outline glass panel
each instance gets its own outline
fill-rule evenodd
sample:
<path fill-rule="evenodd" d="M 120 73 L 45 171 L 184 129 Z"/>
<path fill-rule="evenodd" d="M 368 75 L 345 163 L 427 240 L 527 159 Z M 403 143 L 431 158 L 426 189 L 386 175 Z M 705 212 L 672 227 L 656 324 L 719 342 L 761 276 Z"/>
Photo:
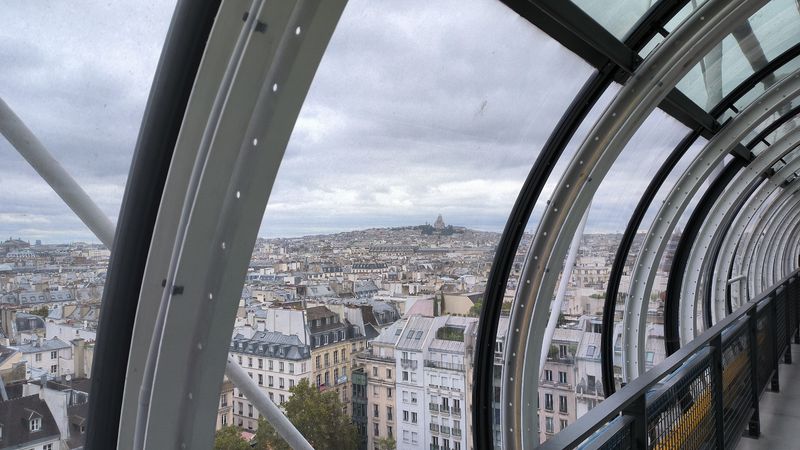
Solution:
<path fill-rule="evenodd" d="M 766 78 L 764 82 L 760 83 L 755 86 L 738 100 L 734 104 L 735 108 L 740 111 L 758 97 L 764 93 L 767 88 L 787 75 L 795 72 L 800 66 L 800 56 L 793 59 L 773 72 L 774 76 Z M 718 120 L 722 123 L 737 113 L 733 110 L 728 108 Z"/>
<path fill-rule="evenodd" d="M 594 69 L 497 1 L 387 3 L 353 0 L 348 4 L 319 67 L 289 143 L 264 216 L 252 260 L 233 340 L 245 342 L 295 339 L 302 351 L 295 378 L 308 380 L 314 390 L 336 393 L 337 405 L 355 422 L 357 436 L 367 449 L 394 439 L 398 448 L 467 448 L 472 440 L 471 409 L 472 343 L 486 282 L 499 238 L 520 188 L 547 137 Z M 258 368 L 254 357 L 252 372 L 265 375 L 265 392 L 292 403 L 294 390 L 280 390 L 278 369 Z M 248 430 L 262 425 L 247 415 L 247 400 L 234 388 L 237 404 L 229 422 Z M 308 327 L 293 330 L 288 321 L 269 321 L 276 313 L 303 318 Z M 507 321 L 501 321 L 497 342 L 498 368 L 501 363 Z M 327 337 L 330 327 L 346 330 L 344 339 Z M 231 354 L 249 365 L 249 354 L 234 349 Z M 335 350 L 347 349 L 347 358 L 336 359 Z M 499 402 L 493 414 L 499 426 Z"/>
<path fill-rule="evenodd" d="M 594 197 L 569 275 L 562 297 L 560 288 L 556 288 L 552 308 L 559 308 L 557 325 L 548 350 L 548 357 L 540 377 L 540 398 L 565 396 L 569 406 L 565 411 L 570 424 L 605 399 L 601 367 L 600 335 L 607 283 L 618 245 L 632 213 L 654 174 L 688 129 L 661 111 L 657 110 L 651 114 L 620 155 L 603 181 Z M 547 426 L 547 418 L 563 416 L 561 409 L 548 411 L 546 401 L 540 413 L 540 436 L 543 441 L 550 436 Z M 554 374 L 563 372 L 569 374 L 569 384 L 559 383 Z"/>
<path fill-rule="evenodd" d="M 633 27 L 655 2 L 652 0 L 635 0 L 631 1 L 621 0 L 610 0 L 606 1 L 594 0 L 571 0 L 580 8 L 620 40 L 624 38 Z"/>
<path fill-rule="evenodd" d="M 748 20 L 749 26 L 743 26 L 727 37 L 685 76 L 678 84 L 678 88 L 699 105 L 709 111 L 727 94 L 750 75 L 800 40 L 800 29 L 797 25 L 800 15 L 795 0 L 773 0 L 763 7 Z"/>
<path fill-rule="evenodd" d="M 75 2 L 10 0 L 3 2 L 0 27 L 0 96 L 113 222 L 117 218 L 147 98 L 174 7 L 175 1 L 101 1 Z M 96 334 L 110 253 L 4 137 L 0 137 L 0 252 L 0 315 L 0 340 L 3 355 L 2 376 L 9 398 L 21 406 L 3 405 L 5 418 L 0 429 L 6 446 L 22 448 L 83 448 Z M 43 415 L 42 429 L 47 433 L 28 433 L 28 419 L 32 413 Z"/>

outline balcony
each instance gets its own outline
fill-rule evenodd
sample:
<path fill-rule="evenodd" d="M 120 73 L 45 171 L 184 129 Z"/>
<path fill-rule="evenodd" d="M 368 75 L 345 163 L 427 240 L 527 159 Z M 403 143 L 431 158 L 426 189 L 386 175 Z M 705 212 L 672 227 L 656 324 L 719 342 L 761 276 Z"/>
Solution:
<path fill-rule="evenodd" d="M 429 403 L 429 407 L 430 411 L 435 412 L 439 412 L 440 409 L 439 404 L 433 403 Z"/>
<path fill-rule="evenodd" d="M 430 450 L 440 450 L 440 446 L 439 445 L 431 444 L 430 445 Z"/>
<path fill-rule="evenodd" d="M 418 367 L 418 361 L 413 360 L 409 359 L 401 359 L 401 367 L 404 369 L 416 370 Z"/>
<path fill-rule="evenodd" d="M 439 424 L 430 423 L 430 430 L 435 432 L 439 432 L 440 427 Z"/>
<path fill-rule="evenodd" d="M 440 411 L 443 413 L 449 413 L 450 411 L 450 406 L 448 405 L 440 405 Z"/>
<path fill-rule="evenodd" d="M 439 361 L 431 360 L 425 360 L 425 367 L 435 368 L 460 372 L 462 373 L 465 372 L 465 368 L 464 364 L 451 363 Z"/>
<path fill-rule="evenodd" d="M 459 428 L 452 428 L 452 435 L 454 436 L 461 437 L 462 435 L 462 430 Z"/>
<path fill-rule="evenodd" d="M 461 408 L 459 408 L 453 407 L 451 410 L 451 414 L 454 416 L 459 417 L 461 416 Z"/>
<path fill-rule="evenodd" d="M 451 428 L 448 426 L 441 426 L 440 429 L 440 431 L 442 434 L 449 435 L 450 433 Z"/>

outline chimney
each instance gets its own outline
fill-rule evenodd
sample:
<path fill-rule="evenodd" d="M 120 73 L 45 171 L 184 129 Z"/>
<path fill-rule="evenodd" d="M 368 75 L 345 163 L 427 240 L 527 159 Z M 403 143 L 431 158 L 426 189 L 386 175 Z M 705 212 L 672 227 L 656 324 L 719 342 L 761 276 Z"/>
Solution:
<path fill-rule="evenodd" d="M 73 352 L 74 374 L 75 378 L 86 378 L 85 363 L 85 342 L 83 338 L 78 338 L 71 341 L 73 345 Z"/>

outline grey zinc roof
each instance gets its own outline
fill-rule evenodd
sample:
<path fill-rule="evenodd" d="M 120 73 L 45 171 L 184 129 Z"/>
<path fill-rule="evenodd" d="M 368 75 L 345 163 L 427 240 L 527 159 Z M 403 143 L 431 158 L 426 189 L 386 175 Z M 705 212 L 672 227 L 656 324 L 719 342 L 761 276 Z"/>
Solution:
<path fill-rule="evenodd" d="M 408 320 L 406 319 L 400 319 L 388 327 L 377 336 L 373 341 L 378 343 L 395 345 L 400 337 L 400 332 L 402 332 Z"/>
<path fill-rule="evenodd" d="M 37 395 L 33 395 L 0 402 L 0 423 L 4 424 L 3 431 L 3 439 L 0 448 L 26 448 L 33 443 L 60 439 L 60 433 L 55 420 L 47 404 Z M 41 417 L 41 428 L 37 431 L 31 432 L 27 423 L 33 417 Z"/>
<path fill-rule="evenodd" d="M 405 328 L 399 337 L 397 344 L 397 349 L 403 349 L 421 351 L 425 346 L 426 339 L 434 320 L 432 317 L 418 316 L 411 316 Z"/>
<path fill-rule="evenodd" d="M 267 331 L 260 331 L 253 334 L 253 338 L 249 339 L 240 334 L 233 337 L 230 348 L 231 352 L 248 354 L 258 356 L 294 360 L 300 360 L 310 358 L 310 352 L 309 347 L 303 344 L 297 336 Z"/>
<path fill-rule="evenodd" d="M 24 353 L 36 353 L 46 351 L 61 350 L 59 349 L 71 348 L 70 344 L 63 341 L 57 337 L 52 338 L 54 339 L 47 340 L 43 340 L 40 342 L 36 342 L 20 345 L 13 347 Z"/>

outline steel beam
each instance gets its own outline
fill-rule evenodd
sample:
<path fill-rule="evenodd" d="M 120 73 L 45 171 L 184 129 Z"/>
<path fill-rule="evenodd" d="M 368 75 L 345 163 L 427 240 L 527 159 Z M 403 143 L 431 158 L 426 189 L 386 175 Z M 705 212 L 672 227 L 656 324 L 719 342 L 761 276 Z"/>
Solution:
<path fill-rule="evenodd" d="M 108 249 L 112 249 L 115 226 L 79 185 L 50 153 L 37 137 L 0 97 L 0 132 L 40 176 Z"/>
<path fill-rule="evenodd" d="M 650 113 L 695 63 L 738 24 L 745 20 L 761 6 L 763 2 L 724 2 L 711 0 L 700 7 L 665 40 L 640 67 L 607 108 L 575 155 L 558 184 L 533 239 L 511 315 L 503 375 L 503 411 L 500 419 L 503 424 L 503 443 L 506 448 L 531 448 L 539 442 L 536 421 L 536 400 L 538 396 L 538 358 L 541 347 L 544 322 L 558 275 L 556 268 L 563 262 L 571 238 L 600 183 L 627 142 Z"/>
<path fill-rule="evenodd" d="M 167 238 L 176 245 L 152 251 L 144 281 L 163 280 L 163 295 L 139 300 L 157 304 L 155 328 L 143 324 L 142 334 L 152 329 L 143 368 L 142 388 L 138 397 L 138 408 L 145 410 L 136 420 L 135 448 L 202 448 L 210 443 L 233 322 L 252 248 L 283 153 L 317 67 L 346 2 L 342 1 L 301 1 L 293 2 L 227 2 L 222 8 L 232 5 L 239 23 L 222 32 L 220 45 L 234 50 L 223 53 L 228 66 L 221 71 L 210 66 L 209 86 L 197 85 L 197 106 L 205 111 L 197 123 L 186 121 L 175 151 L 189 157 L 176 160 L 179 164 L 189 161 L 189 167 L 176 167 L 166 182 L 185 195 L 172 204 L 163 203 L 156 226 L 175 233 Z M 203 61 L 203 65 L 221 65 L 219 59 Z M 195 92 L 187 110 L 192 111 Z"/>

